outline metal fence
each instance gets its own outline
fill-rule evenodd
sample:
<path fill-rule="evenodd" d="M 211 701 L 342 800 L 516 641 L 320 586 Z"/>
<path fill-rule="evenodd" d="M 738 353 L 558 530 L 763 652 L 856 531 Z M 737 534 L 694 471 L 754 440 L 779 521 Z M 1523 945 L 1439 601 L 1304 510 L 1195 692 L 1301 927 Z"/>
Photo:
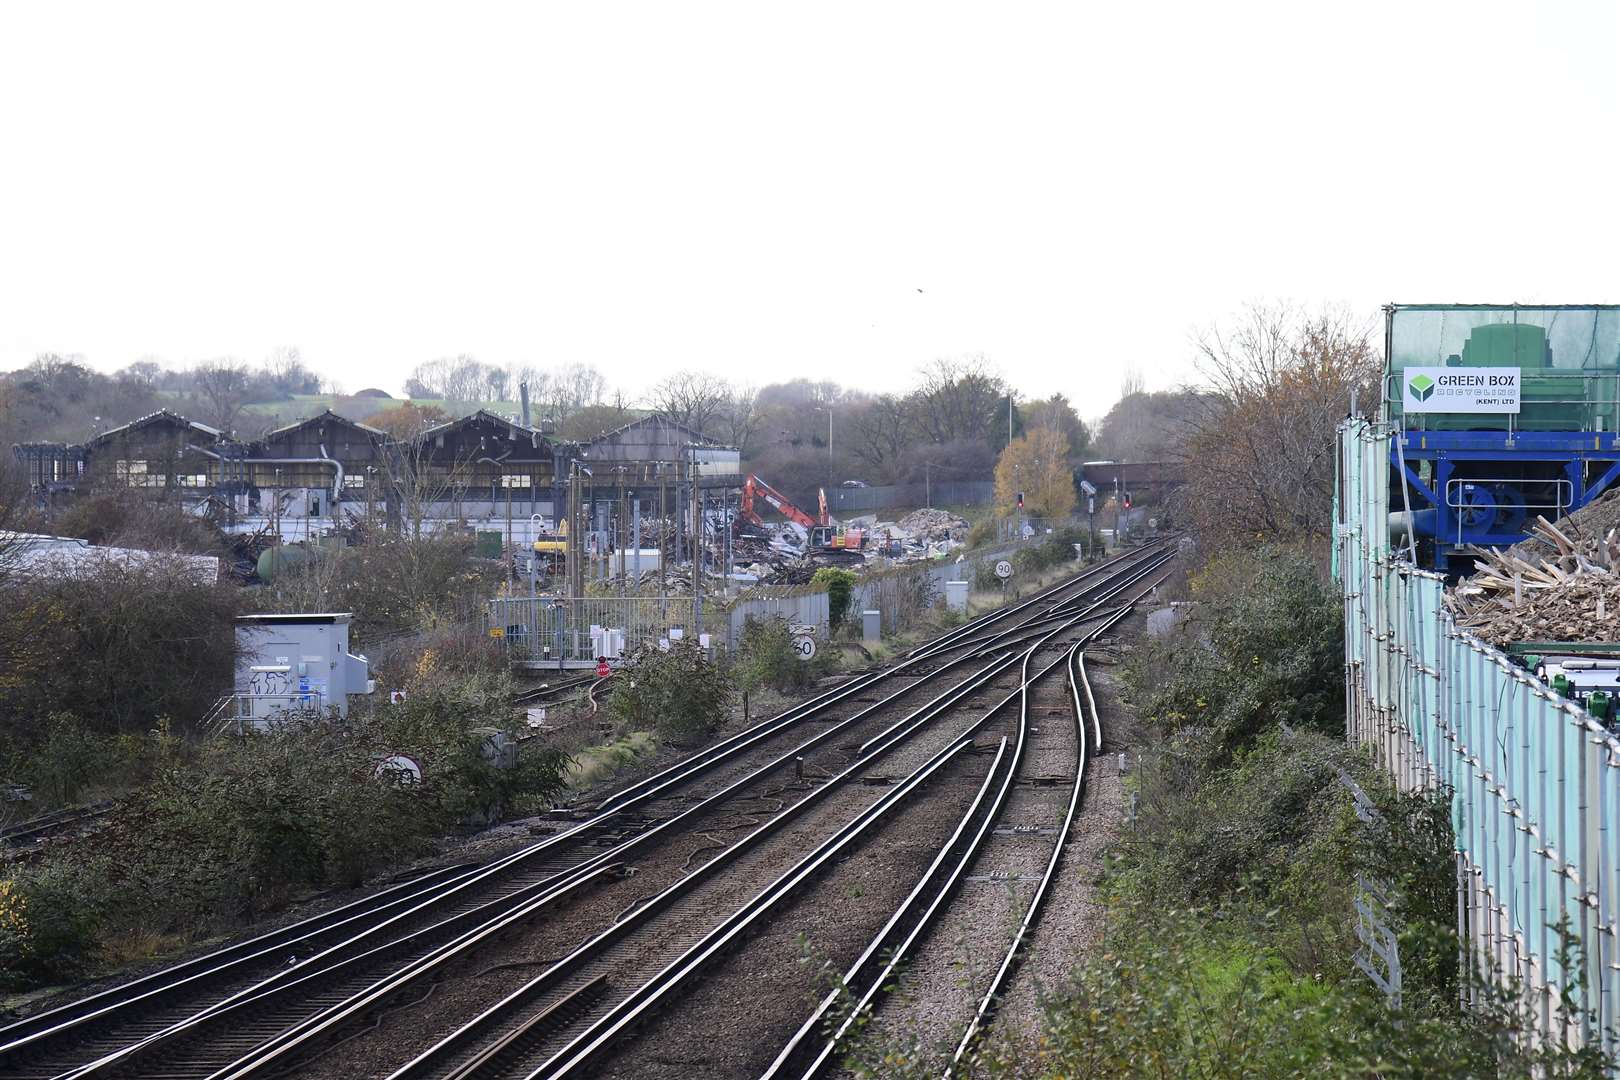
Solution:
<path fill-rule="evenodd" d="M 506 597 L 490 600 L 485 614 L 485 629 L 502 641 L 513 663 L 586 665 L 601 655 L 617 655 L 592 628 L 603 628 L 623 631 L 622 652 L 627 656 L 643 646 L 671 636 L 672 629 L 683 635 L 709 633 L 712 648 L 737 649 L 746 619 L 780 616 L 792 623 L 815 625 L 824 640 L 829 629 L 828 592 L 806 586 L 764 586 L 754 587 L 728 604 L 715 597 L 705 597 L 701 626 L 694 627 L 692 598 L 592 597 L 577 599 L 550 597 Z M 864 578 L 853 589 L 849 616 L 856 619 L 861 610 L 881 610 L 885 632 L 903 629 L 909 615 L 942 596 L 946 580 L 973 580 L 978 567 L 1005 557 L 1036 539 L 979 551 L 957 563 L 954 559 L 904 564 L 888 572 Z"/>
<path fill-rule="evenodd" d="M 1356 419 L 1341 426 L 1335 568 L 1345 596 L 1347 736 L 1370 749 L 1404 790 L 1438 787 L 1450 793 L 1459 876 L 1459 926 L 1472 968 L 1518 978 L 1530 993 L 1546 1036 L 1585 1043 L 1599 1037 L 1614 1051 L 1620 1026 L 1620 743 L 1585 710 L 1552 691 L 1499 651 L 1459 628 L 1443 605 L 1444 580 L 1400 557 L 1388 542 L 1389 431 Z"/>
<path fill-rule="evenodd" d="M 829 622 L 829 599 L 826 590 L 811 590 L 803 586 L 775 589 L 767 586 L 754 588 L 733 604 L 728 611 L 728 647 L 735 649 L 739 645 L 742 629 L 749 618 L 761 618 L 781 617 L 792 623 L 816 626 L 818 634 L 825 640 Z"/>
<path fill-rule="evenodd" d="M 712 634 L 726 625 L 722 613 L 705 610 L 702 626 L 694 625 L 692 598 L 590 597 L 583 598 L 517 597 L 491 599 L 485 616 L 488 631 L 502 641 L 512 661 L 520 663 L 579 665 L 594 661 L 599 655 L 629 655 L 646 644 L 677 636 Z M 606 641 L 592 628 L 622 631 L 623 643 Z M 710 644 L 724 645 L 711 636 Z"/>
<path fill-rule="evenodd" d="M 940 507 L 985 505 L 993 502 L 994 484 L 989 481 L 936 481 L 932 483 L 918 483 L 858 488 L 839 487 L 827 490 L 829 508 L 836 513 L 844 514 L 896 508 L 911 509 L 926 506 Z"/>

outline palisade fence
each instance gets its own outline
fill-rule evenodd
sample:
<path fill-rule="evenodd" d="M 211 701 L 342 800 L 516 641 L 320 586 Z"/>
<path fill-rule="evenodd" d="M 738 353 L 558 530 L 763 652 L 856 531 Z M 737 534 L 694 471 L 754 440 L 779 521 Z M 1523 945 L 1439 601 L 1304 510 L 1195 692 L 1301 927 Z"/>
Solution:
<path fill-rule="evenodd" d="M 673 628 L 689 634 L 708 633 L 713 648 L 736 650 L 747 619 L 779 616 L 795 624 L 814 625 L 823 641 L 830 627 L 827 591 L 806 585 L 780 586 L 760 585 L 727 602 L 706 596 L 701 626 L 694 630 L 692 598 L 590 597 L 577 600 L 551 597 L 501 597 L 488 602 L 484 628 L 500 637 L 513 662 L 587 664 L 598 656 L 590 631 L 593 625 L 624 631 L 623 655 L 668 636 Z M 1025 543 L 987 548 L 964 558 L 903 564 L 862 577 L 853 590 L 848 618 L 858 621 L 861 610 L 880 610 L 885 633 L 904 629 L 920 610 L 943 598 L 945 581 L 973 579 L 978 567 L 1009 557 Z"/>
<path fill-rule="evenodd" d="M 1404 791 L 1435 787 L 1450 792 L 1459 880 L 1458 921 L 1468 970 L 1519 980 L 1528 991 L 1544 1035 L 1583 1045 L 1600 1038 L 1611 1051 L 1620 1048 L 1620 744 L 1587 711 L 1558 695 L 1503 654 L 1457 626 L 1443 604 L 1444 578 L 1416 567 L 1389 542 L 1389 429 L 1357 419 L 1341 424 L 1335 566 L 1345 598 L 1347 737 L 1370 750 Z"/>
<path fill-rule="evenodd" d="M 858 488 L 839 487 L 826 489 L 829 508 L 834 513 L 854 513 L 897 508 L 912 509 L 925 506 L 939 507 L 987 505 L 994 500 L 994 485 L 993 481 L 936 481 L 930 482 Z"/>

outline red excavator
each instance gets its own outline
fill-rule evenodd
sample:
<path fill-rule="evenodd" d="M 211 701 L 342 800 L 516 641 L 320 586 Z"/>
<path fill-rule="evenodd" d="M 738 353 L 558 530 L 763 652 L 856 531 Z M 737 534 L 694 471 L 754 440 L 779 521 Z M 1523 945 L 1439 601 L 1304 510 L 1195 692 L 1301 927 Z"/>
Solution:
<path fill-rule="evenodd" d="M 789 520 L 803 529 L 806 535 L 806 554 L 819 561 L 832 562 L 854 562 L 862 560 L 861 549 L 865 541 L 864 530 L 834 523 L 828 510 L 824 490 L 819 491 L 819 520 L 813 518 L 758 476 L 750 474 L 743 485 L 739 518 L 739 525 L 746 523 L 763 530 L 766 524 L 754 508 L 755 498 L 762 499 Z"/>

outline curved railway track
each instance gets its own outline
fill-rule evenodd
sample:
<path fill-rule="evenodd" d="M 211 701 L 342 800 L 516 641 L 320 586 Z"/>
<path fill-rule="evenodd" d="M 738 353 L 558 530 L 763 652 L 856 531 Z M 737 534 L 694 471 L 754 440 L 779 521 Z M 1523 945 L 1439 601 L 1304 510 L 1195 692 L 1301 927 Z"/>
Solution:
<path fill-rule="evenodd" d="M 527 1080 L 588 1075 L 599 1057 L 669 1003 L 709 965 L 734 946 L 842 851 L 911 792 L 971 746 L 973 739 L 1016 701 L 1019 715 L 1014 736 L 1002 739 L 969 817 L 985 808 L 985 793 L 995 780 L 998 791 L 964 860 L 974 857 L 984 845 L 986 829 L 999 817 L 1016 780 L 1030 737 L 1028 689 L 1080 648 L 1063 643 L 1056 658 L 1032 674 L 1031 665 L 1055 635 L 1092 619 L 1100 605 L 1159 569 L 1162 558 L 1130 572 L 1101 599 L 1085 605 L 1062 605 L 1057 623 L 1021 652 L 1005 653 L 984 670 L 985 682 L 1017 665 L 1020 669 L 1018 687 L 992 706 L 880 798 L 734 910 L 732 914 L 681 949 L 660 952 L 661 965 L 598 963 L 615 942 L 606 936 L 588 943 L 393 1074 L 391 1080 L 446 1076 L 461 1078 L 521 1077 Z M 864 745 L 863 754 L 838 780 L 859 772 L 898 744 L 891 738 Z M 593 1002 L 563 1015 L 564 1004 L 588 987 L 594 987 Z M 1097 629 L 1086 635 L 1086 641 L 1124 616 L 1128 608 L 1109 608 Z M 866 951 L 868 960 L 884 948 L 898 919 Z M 633 990 L 615 993 L 610 985 L 616 976 Z M 966 818 L 946 849 L 959 842 L 968 823 Z M 820 1020 L 819 1014 L 805 1025 L 811 1031 Z"/>
<path fill-rule="evenodd" d="M 605 1015 L 621 1015 L 627 999 L 611 990 L 623 971 L 586 972 L 592 960 L 668 915 L 670 909 L 825 803 L 847 801 L 864 771 L 990 687 L 995 679 L 1035 654 L 1042 630 L 1122 617 L 1123 610 L 1108 601 L 1170 557 L 1161 547 L 1120 555 L 1018 605 L 987 614 L 921 647 L 890 668 L 861 675 L 620 790 L 553 835 L 484 867 L 443 867 L 336 910 L 0 1028 L 0 1074 L 21 1077 L 160 1076 L 236 1077 L 280 1075 L 353 1033 L 378 1012 L 430 993 L 448 970 L 532 921 L 618 878 L 630 857 L 652 852 L 726 806 L 759 797 L 760 787 L 792 774 L 800 797 L 767 816 L 759 827 L 632 908 L 573 955 L 458 1031 L 397 1075 L 511 1075 L 510 1063 L 535 1057 L 536 1048 L 570 1029 L 595 1031 Z M 772 877 L 778 896 L 739 926 L 750 925 L 843 849 L 824 845 L 856 843 L 947 766 L 971 752 L 971 737 L 1018 696 L 1016 691 L 802 857 L 803 875 Z M 849 762 L 842 771 L 806 778 L 806 761 L 830 761 L 840 752 Z"/>

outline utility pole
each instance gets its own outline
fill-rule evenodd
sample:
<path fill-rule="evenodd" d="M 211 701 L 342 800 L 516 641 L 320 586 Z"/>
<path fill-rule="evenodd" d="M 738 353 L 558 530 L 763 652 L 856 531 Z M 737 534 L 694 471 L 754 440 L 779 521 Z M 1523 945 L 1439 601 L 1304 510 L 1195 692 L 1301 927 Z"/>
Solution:
<path fill-rule="evenodd" d="M 627 505 L 626 505 L 625 473 L 627 466 L 620 464 L 618 468 L 619 495 L 614 533 L 614 542 L 618 557 L 619 593 L 622 597 L 625 593 L 625 578 L 627 567 L 625 552 L 624 539 Z"/>
<path fill-rule="evenodd" d="M 694 461 L 689 466 L 692 490 L 693 525 L 692 540 L 693 630 L 694 637 L 701 633 L 702 618 L 701 558 L 702 523 L 701 519 L 699 474 Z M 695 450 L 692 455 L 695 460 Z"/>

